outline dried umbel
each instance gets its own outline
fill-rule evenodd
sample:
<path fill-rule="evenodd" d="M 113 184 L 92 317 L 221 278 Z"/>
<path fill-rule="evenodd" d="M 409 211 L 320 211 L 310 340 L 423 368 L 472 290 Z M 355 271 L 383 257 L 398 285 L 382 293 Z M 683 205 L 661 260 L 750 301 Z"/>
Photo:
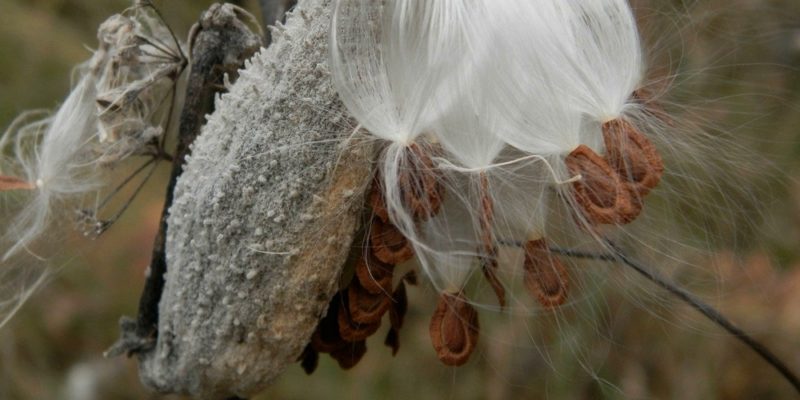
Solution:
<path fill-rule="evenodd" d="M 165 122 L 170 116 L 169 111 L 175 95 L 175 84 L 187 63 L 181 45 L 161 20 L 156 9 L 146 3 L 134 7 L 124 14 L 114 16 L 101 25 L 98 35 L 100 42 L 99 50 L 108 60 L 102 65 L 97 66 L 97 81 L 98 143 L 95 149 L 100 155 L 103 163 L 114 164 L 131 155 L 146 155 L 157 156 L 159 151 L 163 151 L 163 146 L 159 141 L 165 130 Z"/>
<path fill-rule="evenodd" d="M 163 132 L 167 129 L 174 97 L 174 87 L 186 63 L 180 46 L 150 3 L 142 3 L 106 20 L 98 30 L 98 47 L 90 59 L 77 68 L 78 82 L 55 114 L 43 120 L 25 123 L 24 118 L 11 126 L 0 141 L 2 148 L 13 147 L 13 160 L 0 168 L 4 171 L 17 171 L 21 176 L 12 179 L 28 184 L 12 186 L 4 185 L 2 189 L 26 189 L 32 191 L 26 206 L 6 231 L 6 237 L 14 242 L 3 254 L 7 258 L 17 253 L 40 235 L 50 219 L 53 204 L 78 200 L 101 189 L 104 184 L 101 167 L 117 165 L 129 156 L 144 155 L 153 158 L 168 158 L 163 149 Z M 92 210 L 90 219 L 95 218 L 96 210 Z"/>

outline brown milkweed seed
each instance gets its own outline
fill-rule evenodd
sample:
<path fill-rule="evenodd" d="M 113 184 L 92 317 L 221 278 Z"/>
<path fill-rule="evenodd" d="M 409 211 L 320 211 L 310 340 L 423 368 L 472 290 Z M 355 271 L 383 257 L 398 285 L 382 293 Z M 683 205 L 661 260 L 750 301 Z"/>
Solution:
<path fill-rule="evenodd" d="M 301 366 L 307 375 L 311 375 L 317 369 L 319 358 L 319 353 L 315 350 L 313 348 L 311 344 L 310 344 L 305 347 L 303 352 L 300 356 L 298 360 L 301 364 Z"/>
<path fill-rule="evenodd" d="M 542 306 L 550 308 L 563 304 L 567 300 L 568 284 L 568 272 L 559 259 L 553 256 L 550 252 L 544 239 L 525 242 L 524 272 L 525 270 L 524 281 L 526 287 L 537 299 Z"/>
<path fill-rule="evenodd" d="M 631 184 L 639 196 L 645 196 L 649 191 L 657 186 L 663 174 L 664 167 L 663 162 L 656 148 L 635 126 L 625 119 L 617 119 L 604 123 L 603 128 L 603 134 L 606 150 L 606 159 L 611 167 L 615 169 L 621 178 Z"/>
<path fill-rule="evenodd" d="M 380 261 L 373 255 L 371 249 L 357 261 L 355 268 L 356 278 L 362 287 L 369 292 L 373 294 L 383 294 L 391 292 L 393 275 L 394 266 Z"/>
<path fill-rule="evenodd" d="M 402 327 L 405 315 L 408 307 L 408 303 L 406 289 L 404 281 L 401 281 L 397 288 L 392 295 L 393 301 L 389 313 L 391 326 L 385 338 L 384 344 L 392 349 L 392 356 L 396 355 L 399 349 L 400 344 L 399 339 L 399 332 Z"/>
<path fill-rule="evenodd" d="M 377 174 L 373 181 L 372 187 L 367 198 L 368 203 L 374 214 L 384 222 L 389 223 L 389 217 L 382 190 L 383 190 L 380 177 Z"/>
<path fill-rule="evenodd" d="M 346 345 L 348 343 L 340 336 L 339 329 L 338 316 L 341 305 L 341 296 L 338 292 L 331 301 L 325 317 L 319 323 L 313 335 L 310 343 L 313 349 L 318 352 L 329 353 L 338 349 Z"/>
<path fill-rule="evenodd" d="M 572 184 L 575 199 L 582 209 L 584 217 L 592 224 L 624 224 L 632 221 L 641 212 L 641 204 L 635 201 L 628 184 L 623 183 L 615 170 L 601 157 L 587 146 L 581 144 L 567 156 L 565 162 L 571 175 L 580 175 L 581 179 Z"/>
<path fill-rule="evenodd" d="M 498 264 L 496 257 L 496 249 L 492 249 L 492 254 L 485 256 L 481 256 L 480 259 L 484 276 L 487 280 L 492 288 L 501 307 L 505 307 L 506 302 L 505 289 L 497 276 Z"/>
<path fill-rule="evenodd" d="M 414 249 L 405 237 L 394 225 L 384 222 L 378 218 L 373 218 L 370 228 L 370 246 L 375 257 L 379 260 L 387 264 L 396 265 L 411 259 L 414 255 Z"/>
<path fill-rule="evenodd" d="M 349 312 L 352 321 L 359 324 L 369 324 L 380 323 L 382 317 L 390 308 L 392 303 L 391 299 L 387 293 L 373 294 L 364 289 L 360 284 L 358 279 L 354 279 L 348 287 L 347 292 Z"/>
<path fill-rule="evenodd" d="M 30 182 L 15 177 L 0 175 L 0 191 L 23 190 L 34 190 L 36 187 L 36 185 Z"/>
<path fill-rule="evenodd" d="M 464 296 L 463 291 L 456 294 L 445 293 L 441 294 L 429 328 L 432 344 L 441 362 L 450 366 L 457 366 L 465 364 L 477 345 L 479 334 L 478 314 L 474 308 L 469 304 Z"/>
<path fill-rule="evenodd" d="M 498 263 L 497 262 L 497 249 L 495 243 L 493 232 L 494 212 L 493 201 L 489 195 L 488 186 L 488 179 L 485 173 L 480 173 L 480 187 L 481 193 L 480 198 L 481 206 L 479 218 L 480 234 L 481 241 L 480 258 L 483 273 L 493 290 L 501 307 L 505 307 L 505 289 L 497 276 Z"/>
<path fill-rule="evenodd" d="M 404 204 L 412 213 L 416 221 L 423 221 L 438 213 L 442 202 L 444 188 L 439 181 L 439 176 L 435 173 L 434 164 L 429 153 L 416 144 L 412 144 L 409 148 L 406 166 L 398 178 Z"/>
<path fill-rule="evenodd" d="M 355 342 L 367 339 L 370 336 L 378 330 L 380 326 L 380 320 L 370 323 L 359 323 L 353 320 L 349 308 L 349 296 L 342 296 L 343 304 L 339 307 L 337 320 L 339 329 L 339 333 L 342 339 L 348 342 Z"/>
<path fill-rule="evenodd" d="M 330 353 L 331 357 L 335 359 L 343 370 L 347 370 L 353 368 L 363 357 L 367 350 L 366 344 L 364 340 L 360 340 L 352 343 L 349 343 L 345 346 L 335 351 Z"/>
<path fill-rule="evenodd" d="M 408 302 L 406 286 L 404 281 L 401 281 L 397 288 L 392 295 L 392 305 L 389 312 L 391 327 L 395 329 L 399 329 L 402 327 L 405 315 L 408 309 Z"/>

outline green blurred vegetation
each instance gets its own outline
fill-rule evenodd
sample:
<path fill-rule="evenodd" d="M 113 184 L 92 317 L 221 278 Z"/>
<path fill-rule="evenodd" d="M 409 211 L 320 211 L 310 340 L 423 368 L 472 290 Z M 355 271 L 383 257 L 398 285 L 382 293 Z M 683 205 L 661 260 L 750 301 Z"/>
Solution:
<path fill-rule="evenodd" d="M 655 293 L 655 288 L 611 267 L 586 266 L 587 277 L 579 281 L 575 303 L 555 314 L 518 315 L 481 311 L 481 347 L 469 365 L 456 369 L 440 366 L 429 343 L 427 323 L 435 298 L 426 286 L 410 289 L 411 307 L 396 358 L 382 344 L 385 327 L 368 342 L 368 354 L 353 371 L 341 371 L 330 358 L 322 355 L 319 370 L 310 378 L 294 365 L 260 398 L 281 399 L 631 399 L 635 398 L 716 399 L 792 399 L 792 389 L 751 352 L 685 307 Z M 700 256 L 693 261 L 713 272 L 713 277 L 693 279 L 692 271 L 678 276 L 784 357 L 795 370 L 800 369 L 800 187 L 795 182 L 800 151 L 800 4 L 795 0 L 774 1 L 724 0 L 683 1 L 635 0 L 657 71 L 679 74 L 664 102 L 679 117 L 693 113 L 702 116 L 712 134 L 728 137 L 754 156 L 741 171 L 712 171 L 707 176 L 732 192 L 746 192 L 754 196 L 729 197 L 699 196 L 706 205 L 740 205 L 738 219 L 748 219 L 746 224 L 727 223 L 697 204 L 670 204 L 681 213 L 676 222 L 692 221 L 724 239 L 711 257 Z M 163 167 L 125 216 L 99 240 L 90 243 L 77 235 L 55 244 L 64 248 L 54 263 L 65 267 L 0 333 L 0 399 L 75 399 L 75 383 L 92 384 L 90 399 L 159 399 L 139 384 L 134 359 L 103 360 L 101 354 L 118 336 L 117 318 L 134 314 L 160 211 L 167 170 Z M 6 127 L 21 110 L 53 107 L 67 94 L 71 67 L 89 57 L 98 23 L 129 4 L 122 0 L 5 0 L 0 15 L 0 126 Z M 180 37 L 210 1 L 160 1 L 158 5 Z M 714 154 L 729 161 L 738 154 Z M 732 186 L 747 182 L 747 192 Z M 726 181 L 734 173 L 740 179 Z"/>

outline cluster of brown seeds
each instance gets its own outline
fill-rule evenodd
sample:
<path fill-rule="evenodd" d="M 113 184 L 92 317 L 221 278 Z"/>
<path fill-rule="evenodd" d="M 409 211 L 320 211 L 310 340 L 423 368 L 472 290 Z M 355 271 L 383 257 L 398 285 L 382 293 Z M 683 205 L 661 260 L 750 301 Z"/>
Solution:
<path fill-rule="evenodd" d="M 356 264 L 354 276 L 348 286 L 336 294 L 301 358 L 303 368 L 310 374 L 316 367 L 319 353 L 328 353 L 345 369 L 353 367 L 366 353 L 365 339 L 377 332 L 384 314 L 389 313 L 391 326 L 384 343 L 396 354 L 399 347 L 399 333 L 407 307 L 406 284 L 414 284 L 417 278 L 410 272 L 393 289 L 394 267 L 413 258 L 414 250 L 408 240 L 391 221 L 383 195 L 381 177 L 376 177 L 367 200 L 372 212 L 366 250 Z M 618 119 L 603 124 L 603 132 L 606 152 L 604 157 L 582 144 L 567 156 L 566 165 L 571 174 L 581 176 L 571 186 L 582 218 L 592 225 L 630 223 L 640 214 L 643 206 L 642 200 L 659 182 L 663 173 L 663 163 L 655 147 L 635 126 L 625 119 Z M 478 314 L 462 290 L 441 292 L 429 328 L 432 344 L 439 359 L 446 365 L 457 366 L 466 363 L 477 345 L 479 334 Z M 524 286 L 544 308 L 554 308 L 566 302 L 569 287 L 568 272 L 564 264 L 550 251 L 545 238 L 533 238 L 522 245 L 524 252 Z M 401 197 L 416 222 L 421 223 L 437 214 L 442 204 L 444 190 L 429 154 L 415 144 L 409 147 L 408 167 L 399 178 Z M 506 304 L 505 288 L 497 276 L 498 264 L 498 242 L 493 233 L 494 209 L 487 176 L 482 173 L 480 179 L 480 211 L 479 215 L 480 243 L 478 252 L 483 274 L 493 289 L 501 308 Z"/>
<path fill-rule="evenodd" d="M 592 225 L 611 224 L 624 224 L 632 222 L 642 211 L 643 199 L 660 181 L 664 168 L 662 160 L 654 145 L 629 121 L 621 118 L 607 122 L 603 125 L 603 135 L 606 151 L 604 158 L 583 144 L 570 153 L 566 159 L 566 165 L 572 175 L 580 175 L 581 179 L 573 183 L 573 193 L 586 221 Z"/>
<path fill-rule="evenodd" d="M 319 353 L 328 353 L 345 369 L 353 368 L 366 352 L 366 339 L 376 333 L 385 314 L 389 313 L 390 327 L 384 342 L 396 354 L 399 348 L 399 333 L 407 308 L 406 284 L 416 285 L 416 276 L 412 271 L 404 276 L 393 289 L 394 271 L 396 266 L 414 257 L 414 250 L 407 239 L 390 220 L 389 215 L 382 193 L 382 181 L 377 176 L 367 199 L 372 213 L 366 249 L 356 263 L 354 276 L 346 288 L 337 293 L 331 301 L 326 315 L 320 322 L 301 358 L 302 367 L 310 374 L 315 370 Z M 411 145 L 408 164 L 413 166 L 400 176 L 401 195 L 416 221 L 422 222 L 436 214 L 441 206 L 443 188 L 436 176 L 432 175 L 433 162 L 417 145 Z"/>

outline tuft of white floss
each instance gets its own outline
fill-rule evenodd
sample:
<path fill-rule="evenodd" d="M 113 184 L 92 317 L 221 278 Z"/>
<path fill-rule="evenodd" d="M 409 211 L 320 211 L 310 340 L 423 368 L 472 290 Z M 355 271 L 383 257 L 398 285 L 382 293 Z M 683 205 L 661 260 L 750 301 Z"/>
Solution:
<path fill-rule="evenodd" d="M 13 132 L 8 131 L 4 134 L 2 142 L 3 147 L 13 146 L 16 167 L 29 182 L 35 182 L 35 188 L 25 202 L 25 206 L 6 227 L 5 240 L 14 243 L 3 254 L 4 261 L 24 248 L 43 232 L 55 205 L 73 196 L 86 193 L 99 187 L 97 171 L 91 153 L 87 152 L 87 147 L 93 139 L 97 122 L 95 103 L 96 91 L 89 69 L 94 60 L 79 67 L 80 79 L 56 113 L 46 119 L 28 124 Z"/>
<path fill-rule="evenodd" d="M 36 120 L 33 113 L 24 113 L 0 136 L 0 151 L 11 156 L 2 159 L 0 174 L 5 183 L 4 189 L 20 192 L 16 194 L 2 193 L 6 200 L 22 204 L 3 228 L 0 276 L 0 287 L 6 296 L 0 303 L 0 326 L 8 320 L 25 300 L 49 275 L 45 260 L 36 253 L 32 244 L 49 229 L 55 216 L 77 205 L 78 201 L 103 190 L 105 182 L 104 169 L 116 166 L 131 156 L 161 156 L 164 131 L 172 110 L 175 85 L 186 63 L 181 46 L 161 20 L 151 5 L 137 2 L 135 6 L 106 20 L 98 29 L 98 47 L 90 59 L 75 68 L 75 82 L 70 92 L 54 114 Z M 27 256 L 38 260 L 25 262 Z"/>
<path fill-rule="evenodd" d="M 395 143 L 409 145 L 435 122 L 457 95 L 447 83 L 457 68 L 466 62 L 463 40 L 468 6 L 473 1 L 452 0 L 432 1 L 418 0 L 392 0 L 384 2 L 369 0 L 337 0 L 332 19 L 329 50 L 332 79 L 342 101 L 353 116 L 374 136 Z"/>
<path fill-rule="evenodd" d="M 438 151 L 442 137 L 435 134 L 442 126 L 440 121 L 446 113 L 456 120 L 465 114 L 461 111 L 464 93 L 471 88 L 467 84 L 474 73 L 472 65 L 476 49 L 485 48 L 472 40 L 477 36 L 469 32 L 485 3 L 481 0 L 443 0 L 439 1 L 415 0 L 338 0 L 334 6 L 329 45 L 332 79 L 342 101 L 361 126 L 374 136 L 387 142 L 379 163 L 379 174 L 382 179 L 385 202 L 393 224 L 411 241 L 418 253 L 437 253 L 434 242 L 429 244 L 418 228 L 418 221 L 402 197 L 416 183 L 403 181 L 412 170 L 433 175 L 437 167 L 429 161 Z M 475 142 L 471 133 L 453 132 L 441 144 L 454 147 L 455 153 L 465 155 L 463 161 L 471 165 L 474 159 L 483 167 L 490 162 L 504 145 L 488 133 L 486 137 L 496 143 L 489 146 L 495 154 L 478 154 L 487 151 L 482 142 Z M 475 110 L 468 110 L 472 122 L 479 115 Z M 418 187 L 418 192 L 424 193 L 432 188 Z"/>
<path fill-rule="evenodd" d="M 168 93 L 183 68 L 182 51 L 165 26 L 157 18 L 150 7 L 140 5 L 108 18 L 98 29 L 98 47 L 90 59 L 76 68 L 77 82 L 54 115 L 38 121 L 24 123 L 27 116 L 23 116 L 8 129 L 0 140 L 0 148 L 9 149 L 15 158 L 2 169 L 13 171 L 35 185 L 23 208 L 8 226 L 4 236 L 11 245 L 3 254 L 3 259 L 7 259 L 26 247 L 43 232 L 52 214 L 60 205 L 101 188 L 103 184 L 101 166 L 115 166 L 131 155 L 155 155 L 159 139 L 163 134 L 164 110 L 170 106 Z"/>

